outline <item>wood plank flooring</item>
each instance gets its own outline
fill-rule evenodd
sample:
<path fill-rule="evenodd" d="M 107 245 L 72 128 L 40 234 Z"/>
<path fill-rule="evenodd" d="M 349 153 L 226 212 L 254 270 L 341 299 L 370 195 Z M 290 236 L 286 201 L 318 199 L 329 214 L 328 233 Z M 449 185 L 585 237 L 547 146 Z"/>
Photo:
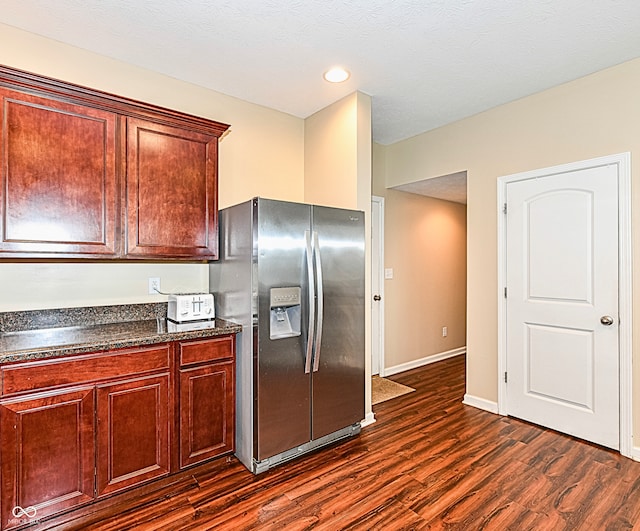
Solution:
<path fill-rule="evenodd" d="M 605 530 L 640 529 L 640 463 L 621 457 L 618 453 L 510 418 L 490 414 L 462 404 L 464 389 L 464 356 L 460 356 L 391 377 L 398 382 L 414 387 L 417 391 L 373 407 L 377 422 L 365 428 L 360 436 L 254 477 L 234 457 L 205 467 L 199 467 L 163 486 L 142 488 L 135 507 L 116 498 L 100 503 L 92 514 L 80 516 L 77 511 L 40 524 L 30 529 L 151 530 L 349 530 Z"/>

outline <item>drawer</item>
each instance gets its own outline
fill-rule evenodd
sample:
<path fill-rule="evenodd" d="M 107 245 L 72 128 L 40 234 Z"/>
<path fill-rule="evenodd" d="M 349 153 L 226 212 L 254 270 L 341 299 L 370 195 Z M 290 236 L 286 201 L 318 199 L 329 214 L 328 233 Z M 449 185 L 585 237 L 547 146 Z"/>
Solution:
<path fill-rule="evenodd" d="M 233 358 L 234 354 L 234 336 L 230 335 L 217 338 L 184 342 L 179 342 L 180 356 L 180 365 L 182 366 Z"/>
<path fill-rule="evenodd" d="M 25 392 L 117 378 L 140 373 L 169 369 L 171 365 L 171 350 L 169 344 L 163 344 L 143 348 L 127 349 L 81 355 L 71 357 L 32 361 L 4 366 L 0 371 L 2 378 L 2 396 Z"/>

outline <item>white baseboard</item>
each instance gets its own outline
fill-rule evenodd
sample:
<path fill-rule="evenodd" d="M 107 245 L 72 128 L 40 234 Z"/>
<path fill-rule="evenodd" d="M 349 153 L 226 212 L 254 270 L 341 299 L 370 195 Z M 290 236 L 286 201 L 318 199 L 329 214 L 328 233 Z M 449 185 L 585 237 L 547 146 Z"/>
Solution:
<path fill-rule="evenodd" d="M 485 399 L 473 396 L 474 395 L 465 394 L 463 400 L 463 404 L 467 405 L 486 411 L 496 414 L 500 413 L 499 412 L 498 406 L 497 402 L 490 401 Z"/>
<path fill-rule="evenodd" d="M 376 420 L 373 412 L 368 412 L 364 420 L 361 421 L 361 427 L 363 428 L 376 422 Z"/>
<path fill-rule="evenodd" d="M 380 376 L 388 376 L 416 368 L 466 353 L 466 346 L 444 352 L 435 354 L 392 367 L 385 368 L 380 371 Z"/>
<path fill-rule="evenodd" d="M 629 457 L 635 461 L 636 461 L 640 462 L 640 447 L 634 446 L 632 448 L 631 455 L 625 457 Z"/>

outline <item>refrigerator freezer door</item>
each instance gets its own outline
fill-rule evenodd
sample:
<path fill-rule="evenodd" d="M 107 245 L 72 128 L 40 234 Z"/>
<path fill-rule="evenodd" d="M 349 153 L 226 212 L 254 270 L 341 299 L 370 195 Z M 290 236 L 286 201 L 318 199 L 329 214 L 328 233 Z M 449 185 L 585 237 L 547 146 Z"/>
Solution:
<path fill-rule="evenodd" d="M 323 313 L 320 350 L 315 352 L 314 364 L 319 368 L 312 375 L 312 438 L 317 439 L 364 419 L 364 342 L 365 338 L 364 305 L 365 286 L 364 275 L 364 212 L 312 206 L 313 231 L 318 235 L 317 251 L 320 255 L 322 273 Z"/>
<path fill-rule="evenodd" d="M 257 232 L 254 250 L 257 266 L 253 282 L 257 283 L 258 299 L 257 339 L 254 343 L 254 403 L 256 408 L 254 422 L 254 460 L 260 461 L 308 442 L 311 436 L 310 406 L 310 374 L 305 374 L 305 361 L 309 300 L 305 231 L 310 231 L 310 205 L 258 199 L 254 221 Z M 300 286 L 301 308 L 300 320 L 302 329 L 299 336 L 271 339 L 270 334 L 270 293 L 273 288 L 283 288 Z"/>

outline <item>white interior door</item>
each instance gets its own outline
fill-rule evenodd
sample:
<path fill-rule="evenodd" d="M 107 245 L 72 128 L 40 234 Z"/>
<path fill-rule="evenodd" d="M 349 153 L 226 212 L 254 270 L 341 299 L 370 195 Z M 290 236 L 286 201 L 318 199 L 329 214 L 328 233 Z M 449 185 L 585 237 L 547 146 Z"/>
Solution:
<path fill-rule="evenodd" d="M 601 165 L 507 183 L 506 189 L 507 210 L 506 219 L 506 401 L 508 414 L 615 449 L 620 445 L 619 425 L 620 395 L 619 391 L 618 174 L 616 165 Z"/>
<path fill-rule="evenodd" d="M 384 333 L 383 270 L 384 266 L 383 247 L 384 223 L 384 198 L 374 196 L 372 200 L 371 219 L 372 228 L 371 233 L 372 237 L 371 256 L 372 265 L 371 270 L 371 292 L 372 296 L 371 307 L 371 316 L 372 322 L 371 331 L 372 335 L 371 348 L 371 358 L 372 375 L 379 374 L 383 376 L 384 367 L 382 362 L 384 354 Z"/>

